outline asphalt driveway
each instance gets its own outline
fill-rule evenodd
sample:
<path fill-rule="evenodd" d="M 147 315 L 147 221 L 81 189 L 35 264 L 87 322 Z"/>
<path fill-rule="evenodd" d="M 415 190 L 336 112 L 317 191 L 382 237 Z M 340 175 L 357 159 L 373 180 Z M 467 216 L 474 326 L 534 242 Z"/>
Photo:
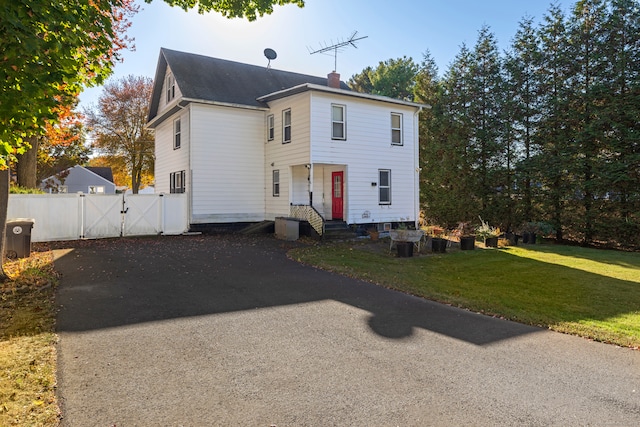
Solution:
<path fill-rule="evenodd" d="M 57 251 L 56 267 L 63 273 L 59 294 L 58 392 L 66 426 L 292 426 L 559 425 L 640 425 L 640 352 L 589 341 L 460 310 L 299 264 L 286 258 L 286 250 L 294 244 L 275 240 L 271 236 L 203 235 L 75 242 L 69 251 Z"/>

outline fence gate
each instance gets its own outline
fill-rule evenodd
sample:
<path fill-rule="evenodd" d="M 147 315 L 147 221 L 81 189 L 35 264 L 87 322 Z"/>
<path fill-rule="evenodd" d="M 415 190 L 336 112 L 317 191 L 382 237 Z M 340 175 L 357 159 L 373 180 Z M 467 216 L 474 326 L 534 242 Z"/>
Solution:
<path fill-rule="evenodd" d="M 134 236 L 166 234 L 179 234 L 189 230 L 189 226 L 187 194 L 153 194 L 95 195 L 78 193 L 74 194 L 13 194 L 9 195 L 8 218 L 33 218 L 35 222 L 31 239 L 34 243 L 59 240 L 92 239 L 125 236 Z"/>
<path fill-rule="evenodd" d="M 124 195 L 123 202 L 123 236 L 160 234 L 162 230 L 161 216 L 163 207 L 161 203 L 162 198 L 155 195 Z"/>

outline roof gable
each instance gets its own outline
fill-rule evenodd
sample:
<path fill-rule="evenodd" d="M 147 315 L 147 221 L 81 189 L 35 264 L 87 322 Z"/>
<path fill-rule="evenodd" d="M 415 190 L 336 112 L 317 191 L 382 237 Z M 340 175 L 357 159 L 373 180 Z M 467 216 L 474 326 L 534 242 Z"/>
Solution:
<path fill-rule="evenodd" d="M 328 82 L 326 77 L 319 77 L 279 70 L 183 52 L 162 48 L 157 66 L 151 105 L 148 120 L 150 121 L 157 115 L 164 79 L 168 65 L 172 72 L 176 83 L 184 99 L 206 101 L 260 108 L 265 108 L 267 104 L 257 99 L 263 96 L 301 85 L 310 84 L 327 86 Z M 345 83 L 341 82 L 341 89 L 350 90 Z"/>

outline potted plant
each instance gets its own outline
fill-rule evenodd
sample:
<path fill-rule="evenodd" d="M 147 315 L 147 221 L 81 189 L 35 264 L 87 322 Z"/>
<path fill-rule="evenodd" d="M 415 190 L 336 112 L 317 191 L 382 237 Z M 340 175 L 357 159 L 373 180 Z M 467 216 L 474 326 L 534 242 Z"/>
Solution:
<path fill-rule="evenodd" d="M 476 228 L 476 235 L 482 239 L 483 239 L 486 247 L 498 247 L 498 238 L 500 234 L 500 228 L 495 228 L 490 226 L 480 218 L 482 224 Z"/>
<path fill-rule="evenodd" d="M 457 234 L 460 240 L 460 246 L 461 250 L 473 250 L 475 247 L 475 241 L 476 237 L 474 233 L 475 230 L 472 225 L 468 222 L 460 222 L 456 230 L 456 234 Z"/>
<path fill-rule="evenodd" d="M 433 253 L 445 253 L 448 241 L 444 236 L 444 228 L 437 226 L 428 226 L 425 231 L 431 239 L 431 247 Z"/>
<path fill-rule="evenodd" d="M 521 227 L 522 234 L 523 238 L 522 242 L 525 244 L 536 244 L 537 234 L 544 235 L 548 235 L 554 233 L 554 228 L 550 223 L 543 221 L 536 222 L 530 222 L 524 223 Z"/>
<path fill-rule="evenodd" d="M 408 229 L 404 223 L 400 223 L 397 229 L 390 231 L 391 245 L 396 244 L 398 257 L 412 257 L 414 245 L 419 244 L 424 234 L 425 233 L 421 230 Z"/>

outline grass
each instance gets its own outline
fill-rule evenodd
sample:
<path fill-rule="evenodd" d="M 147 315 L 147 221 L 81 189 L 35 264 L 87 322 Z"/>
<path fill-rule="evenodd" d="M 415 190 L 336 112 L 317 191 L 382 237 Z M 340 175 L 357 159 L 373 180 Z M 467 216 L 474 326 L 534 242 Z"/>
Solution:
<path fill-rule="evenodd" d="M 291 257 L 302 262 L 350 276 L 370 281 L 411 294 L 491 315 L 622 346 L 636 348 L 640 347 L 640 255 L 633 253 L 554 245 L 517 246 L 498 249 L 481 249 L 473 251 L 453 251 L 440 255 L 424 254 L 411 258 L 396 258 L 383 243 L 361 242 L 351 244 L 317 245 L 292 250 Z"/>
<path fill-rule="evenodd" d="M 55 393 L 56 385 L 55 316 L 54 293 L 57 282 L 51 251 L 33 252 L 31 257 L 7 263 L 3 266 L 12 280 L 0 284 L 0 426 L 58 426 L 60 413 Z"/>

